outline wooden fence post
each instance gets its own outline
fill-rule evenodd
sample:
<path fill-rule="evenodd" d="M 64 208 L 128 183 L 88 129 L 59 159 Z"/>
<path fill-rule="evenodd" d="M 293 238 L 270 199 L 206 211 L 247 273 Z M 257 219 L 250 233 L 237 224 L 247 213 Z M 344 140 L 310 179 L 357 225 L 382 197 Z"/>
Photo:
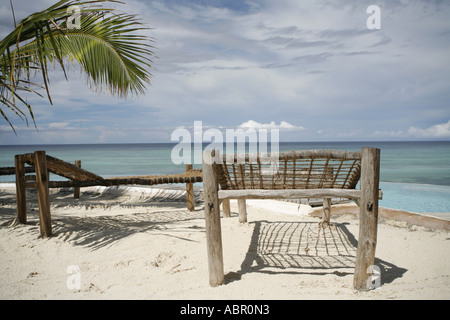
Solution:
<path fill-rule="evenodd" d="M 15 165 L 16 187 L 16 195 L 17 213 L 17 217 L 20 222 L 24 224 L 27 222 L 26 202 L 25 173 L 25 169 L 23 160 L 21 155 L 15 155 Z"/>
<path fill-rule="evenodd" d="M 74 199 L 79 199 L 80 197 L 80 187 L 74 187 Z M 75 162 L 75 166 L 79 168 L 81 168 L 81 160 L 76 160 Z"/>
<path fill-rule="evenodd" d="M 34 155 L 35 155 L 36 186 L 37 187 L 38 195 L 39 212 L 40 220 L 40 226 L 41 234 L 43 238 L 52 237 L 52 231 L 50 209 L 49 191 L 48 184 L 48 176 L 49 176 L 47 168 L 46 155 L 45 151 L 36 151 Z"/>
<path fill-rule="evenodd" d="M 215 150 L 207 150 L 203 152 L 203 164 L 202 162 L 203 174 L 205 214 L 206 236 L 209 273 L 209 282 L 211 286 L 217 286 L 223 284 L 224 280 L 223 254 L 222 245 L 220 210 L 218 195 L 218 180 L 216 174 L 216 155 Z"/>
<path fill-rule="evenodd" d="M 246 200 L 244 199 L 238 199 L 239 220 L 240 223 L 247 223 L 247 215 Z"/>
<path fill-rule="evenodd" d="M 189 211 L 194 211 L 195 209 L 194 190 L 194 188 L 193 183 L 186 183 L 186 195 L 187 207 Z M 192 170 L 192 164 L 186 164 L 185 167 L 186 172 L 188 172 Z"/>
<path fill-rule="evenodd" d="M 358 248 L 355 266 L 354 279 L 354 288 L 358 290 L 367 290 L 371 288 L 372 267 L 375 260 L 375 253 L 377 238 L 378 208 L 378 194 L 379 184 L 380 162 L 380 150 L 373 148 L 362 148 L 361 155 L 361 196 L 359 205 L 360 209 L 360 218 L 359 233 Z"/>

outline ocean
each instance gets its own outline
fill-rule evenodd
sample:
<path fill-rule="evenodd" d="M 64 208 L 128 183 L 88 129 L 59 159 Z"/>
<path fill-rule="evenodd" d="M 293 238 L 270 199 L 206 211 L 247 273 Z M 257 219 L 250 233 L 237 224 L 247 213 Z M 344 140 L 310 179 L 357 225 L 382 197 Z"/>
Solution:
<path fill-rule="evenodd" d="M 450 213 L 450 141 L 438 141 L 424 142 L 280 142 L 278 150 L 283 151 L 310 149 L 328 149 L 357 151 L 364 147 L 375 147 L 381 149 L 380 187 L 383 191 L 383 199 L 379 204 L 384 207 L 422 213 Z M 30 153 L 39 150 L 44 150 L 50 155 L 72 163 L 76 160 L 81 160 L 82 168 L 93 172 L 104 177 L 180 173 L 185 170 L 184 164 L 177 165 L 172 162 L 171 153 L 176 143 L 159 143 L 155 144 L 100 144 L 64 145 L 0 146 L 0 167 L 14 167 L 14 154 Z M 0 182 L 14 182 L 14 176 L 0 176 Z M 202 166 L 194 163 L 194 169 Z M 51 180 L 60 178 L 52 175 Z"/>

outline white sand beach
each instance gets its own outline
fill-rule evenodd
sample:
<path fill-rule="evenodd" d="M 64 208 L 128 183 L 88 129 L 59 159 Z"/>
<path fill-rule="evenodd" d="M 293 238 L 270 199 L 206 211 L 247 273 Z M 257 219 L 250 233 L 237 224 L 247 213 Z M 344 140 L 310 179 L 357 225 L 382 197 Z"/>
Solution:
<path fill-rule="evenodd" d="M 387 210 L 381 210 L 375 264 L 381 269 L 380 287 L 367 292 L 353 290 L 353 273 L 358 237 L 358 219 L 353 213 L 356 207 L 348 205 L 333 207 L 331 227 L 318 228 L 319 211 L 293 203 L 270 200 L 248 201 L 248 224 L 238 224 L 237 203 L 231 202 L 232 217 L 221 219 L 224 255 L 225 284 L 214 288 L 209 286 L 208 278 L 203 203 L 197 203 L 195 212 L 189 212 L 186 207 L 183 189 L 151 188 L 109 188 L 97 187 L 83 188 L 81 198 L 75 201 L 71 190 L 51 190 L 51 206 L 53 237 L 46 239 L 40 237 L 36 196 L 35 190 L 27 190 L 28 206 L 28 222 L 25 226 L 15 221 L 16 209 L 14 184 L 1 184 L 0 192 L 0 299 L 297 299 L 450 299 L 450 246 L 449 221 Z"/>

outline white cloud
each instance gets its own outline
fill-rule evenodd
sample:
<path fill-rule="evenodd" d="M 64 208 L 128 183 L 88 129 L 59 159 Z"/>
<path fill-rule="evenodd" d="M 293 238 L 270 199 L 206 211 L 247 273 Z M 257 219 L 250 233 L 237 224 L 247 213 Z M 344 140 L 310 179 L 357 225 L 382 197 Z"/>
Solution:
<path fill-rule="evenodd" d="M 450 138 L 450 120 L 446 123 L 436 124 L 424 129 L 412 126 L 406 131 L 400 130 L 385 131 L 377 130 L 373 133 L 373 136 L 393 138 L 406 138 L 410 137 L 419 138 Z"/>
<path fill-rule="evenodd" d="M 434 125 L 428 128 L 424 129 L 419 128 L 412 126 L 408 129 L 408 134 L 409 134 L 416 137 L 423 138 L 445 138 L 450 137 L 450 119 L 447 123 L 443 123 Z"/>
<path fill-rule="evenodd" d="M 49 129 L 59 129 L 66 128 L 69 124 L 69 122 L 53 122 L 55 123 L 50 123 L 48 126 Z"/>
<path fill-rule="evenodd" d="M 248 120 L 250 121 L 245 122 L 240 125 L 239 124 L 239 128 L 246 129 L 277 129 L 283 131 L 290 131 L 305 130 L 305 128 L 301 126 L 296 126 L 285 121 L 281 121 L 280 124 L 276 124 L 276 122 L 274 121 L 265 124 L 252 120 Z"/>
<path fill-rule="evenodd" d="M 400 130 L 394 131 L 396 130 L 386 131 L 376 130 L 373 134 L 373 136 L 389 137 L 394 138 L 403 138 L 407 136 L 405 132 Z"/>

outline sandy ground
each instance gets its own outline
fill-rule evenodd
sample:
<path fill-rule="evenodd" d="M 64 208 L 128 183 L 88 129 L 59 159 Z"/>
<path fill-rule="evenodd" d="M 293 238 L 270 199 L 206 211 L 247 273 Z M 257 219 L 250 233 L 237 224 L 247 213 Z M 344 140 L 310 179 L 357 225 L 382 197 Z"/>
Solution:
<path fill-rule="evenodd" d="M 450 299 L 450 233 L 438 224 L 427 226 L 416 225 L 413 221 L 396 221 L 389 218 L 380 219 L 375 265 L 380 269 L 379 288 L 366 292 L 355 291 L 352 286 L 358 235 L 358 220 L 352 212 L 353 208 L 340 208 L 332 217 L 332 225 L 324 229 L 318 227 L 319 219 L 311 208 L 291 203 L 270 200 L 248 201 L 248 224 L 239 224 L 237 216 L 237 203 L 231 202 L 232 218 L 222 218 L 222 230 L 225 271 L 225 285 L 213 288 L 209 286 L 203 213 L 203 204 L 199 201 L 194 212 L 186 210 L 183 190 L 128 188 L 83 188 L 81 199 L 75 200 L 69 190 L 51 191 L 53 238 L 41 239 L 39 230 L 36 194 L 34 190 L 27 190 L 28 204 L 28 222 L 25 226 L 15 221 L 15 189 L 4 185 L 0 190 L 0 299 L 297 299 Z"/>

